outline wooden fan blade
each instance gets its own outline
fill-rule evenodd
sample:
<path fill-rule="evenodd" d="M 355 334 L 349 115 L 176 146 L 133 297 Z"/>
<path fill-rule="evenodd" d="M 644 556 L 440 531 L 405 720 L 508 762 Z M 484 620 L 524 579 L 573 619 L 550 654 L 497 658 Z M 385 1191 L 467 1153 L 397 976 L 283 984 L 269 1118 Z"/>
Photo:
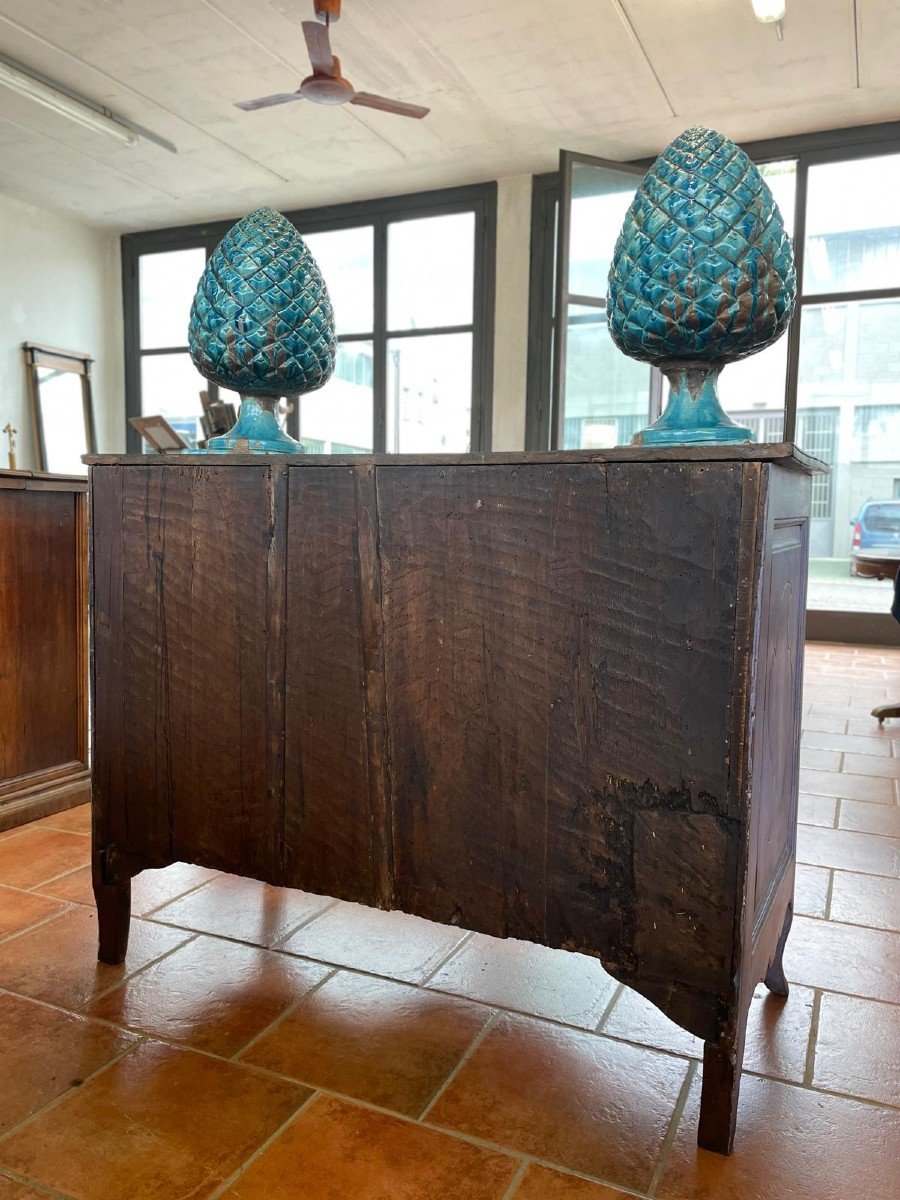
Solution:
<path fill-rule="evenodd" d="M 420 119 L 425 117 L 431 110 L 427 107 L 413 104 L 383 97 L 365 92 L 356 92 L 352 98 L 350 103 L 384 111 L 390 113 Z"/>
<path fill-rule="evenodd" d="M 334 60 L 329 38 L 328 28 L 314 21 L 304 21 L 302 27 L 311 64 L 314 72 L 327 75 L 334 75 Z"/>
<path fill-rule="evenodd" d="M 235 102 L 234 106 L 244 111 L 253 111 L 299 100 L 303 98 L 299 92 L 280 93 L 241 102 Z"/>

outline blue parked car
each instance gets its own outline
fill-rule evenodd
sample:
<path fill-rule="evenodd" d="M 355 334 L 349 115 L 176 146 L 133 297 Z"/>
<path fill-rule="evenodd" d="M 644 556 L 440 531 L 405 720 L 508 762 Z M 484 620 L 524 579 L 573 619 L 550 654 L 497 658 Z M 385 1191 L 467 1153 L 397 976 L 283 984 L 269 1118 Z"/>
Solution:
<path fill-rule="evenodd" d="M 858 554 L 880 550 L 892 551 L 900 559 L 900 500 L 892 501 L 871 501 L 864 504 L 854 524 L 851 553 L 851 575 L 860 574 L 857 558 Z"/>

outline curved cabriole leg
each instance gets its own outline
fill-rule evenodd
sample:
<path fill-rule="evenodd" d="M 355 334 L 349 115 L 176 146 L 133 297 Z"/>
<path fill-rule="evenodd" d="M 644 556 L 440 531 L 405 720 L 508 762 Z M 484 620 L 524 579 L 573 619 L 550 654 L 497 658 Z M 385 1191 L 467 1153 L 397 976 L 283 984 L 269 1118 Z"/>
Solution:
<path fill-rule="evenodd" d="M 102 962 L 113 965 L 120 964 L 125 958 L 129 940 L 131 897 L 131 877 L 114 877 L 106 870 L 106 854 L 94 854 L 92 864 L 93 889 L 98 911 L 99 939 L 98 959 Z"/>
<path fill-rule="evenodd" d="M 786 912 L 783 927 L 776 947 L 775 954 L 765 976 L 765 983 L 768 989 L 776 995 L 785 996 L 789 995 L 789 986 L 784 974 L 782 962 L 785 945 L 791 927 L 793 914 L 791 905 Z"/>

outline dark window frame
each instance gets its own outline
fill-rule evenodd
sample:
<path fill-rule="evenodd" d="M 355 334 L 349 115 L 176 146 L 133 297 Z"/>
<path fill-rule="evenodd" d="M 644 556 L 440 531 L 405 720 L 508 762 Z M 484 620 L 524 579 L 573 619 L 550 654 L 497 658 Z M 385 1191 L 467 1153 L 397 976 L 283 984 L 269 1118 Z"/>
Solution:
<path fill-rule="evenodd" d="M 462 331 L 472 333 L 471 451 L 486 452 L 491 448 L 496 260 L 497 183 L 493 182 L 284 212 L 302 233 L 318 233 L 372 224 L 374 243 L 373 418 L 373 451 L 380 454 L 386 449 L 387 398 L 387 343 L 389 337 L 411 337 Z M 462 213 L 475 213 L 472 325 L 397 331 L 387 329 L 387 228 L 394 222 Z M 145 355 L 186 351 L 186 346 L 140 350 L 139 261 L 144 254 L 203 247 L 208 258 L 237 217 L 226 220 L 125 234 L 121 239 L 124 330 L 126 420 L 141 414 L 141 358 Z M 130 453 L 140 452 L 140 435 L 127 423 L 127 447 Z M 288 418 L 288 430 L 296 437 L 300 425 L 297 405 Z M 359 341 L 361 335 L 354 333 L 338 340 Z M 210 383 L 211 399 L 215 399 L 217 387 Z"/>
<path fill-rule="evenodd" d="M 900 288 L 868 289 L 835 293 L 805 293 L 802 289 L 806 207 L 809 168 L 823 164 L 900 153 L 900 122 L 889 122 L 744 143 L 740 145 L 756 164 L 792 159 L 797 162 L 794 221 L 794 252 L 799 284 L 797 309 L 786 334 L 788 348 L 785 387 L 784 440 L 794 441 L 796 433 L 800 338 L 803 309 L 810 304 L 900 298 Z M 550 411 L 552 336 L 546 327 L 553 322 L 554 210 L 561 192 L 558 171 L 532 177 L 532 234 L 529 300 L 529 340 L 526 403 L 526 450 L 548 450 L 554 414 Z M 627 165 L 650 167 L 655 158 L 628 161 Z M 658 415 L 651 395 L 648 423 Z"/>

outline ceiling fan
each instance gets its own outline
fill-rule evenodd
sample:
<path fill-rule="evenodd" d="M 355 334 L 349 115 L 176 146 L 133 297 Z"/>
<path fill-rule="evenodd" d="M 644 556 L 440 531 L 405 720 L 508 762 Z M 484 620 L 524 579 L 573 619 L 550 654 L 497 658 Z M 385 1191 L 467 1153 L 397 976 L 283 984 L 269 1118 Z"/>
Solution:
<path fill-rule="evenodd" d="M 321 104 L 340 104 L 349 103 L 412 118 L 423 118 L 430 112 L 429 108 L 355 90 L 350 82 L 341 75 L 340 61 L 332 52 L 329 37 L 329 25 L 340 18 L 341 0 L 314 0 L 316 16 L 321 25 L 312 20 L 301 23 L 313 71 L 312 75 L 304 78 L 296 92 L 276 94 L 236 103 L 235 107 L 248 112 L 304 99 Z"/>

